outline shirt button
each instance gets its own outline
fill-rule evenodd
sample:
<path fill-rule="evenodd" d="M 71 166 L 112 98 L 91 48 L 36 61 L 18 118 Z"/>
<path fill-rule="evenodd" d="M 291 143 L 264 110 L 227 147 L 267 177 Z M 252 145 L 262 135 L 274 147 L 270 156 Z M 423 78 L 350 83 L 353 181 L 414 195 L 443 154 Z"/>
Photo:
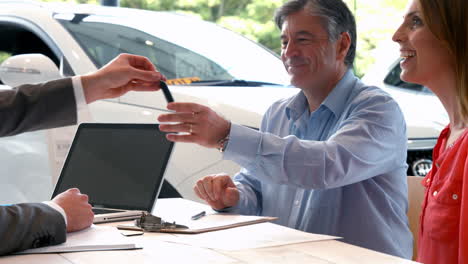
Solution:
<path fill-rule="evenodd" d="M 425 181 L 428 183 L 432 180 L 429 178 Z"/>
<path fill-rule="evenodd" d="M 297 206 L 299 205 L 299 201 L 297 200 L 293 203 Z"/>
<path fill-rule="evenodd" d="M 440 167 L 439 163 L 437 163 L 435 164 L 438 169 Z"/>
<path fill-rule="evenodd" d="M 438 193 L 438 191 L 434 191 L 433 194 L 433 196 L 436 196 Z"/>
<path fill-rule="evenodd" d="M 458 195 L 457 194 L 453 194 L 452 197 L 453 200 L 457 200 L 458 199 Z"/>

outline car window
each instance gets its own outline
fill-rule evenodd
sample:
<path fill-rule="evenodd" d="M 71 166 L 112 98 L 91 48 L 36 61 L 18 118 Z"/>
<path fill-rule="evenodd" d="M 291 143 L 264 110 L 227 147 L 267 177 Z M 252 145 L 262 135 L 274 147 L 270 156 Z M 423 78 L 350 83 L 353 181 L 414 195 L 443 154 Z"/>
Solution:
<path fill-rule="evenodd" d="M 412 83 L 404 82 L 400 77 L 401 72 L 401 68 L 399 63 L 397 63 L 388 74 L 384 79 L 384 83 L 390 85 L 409 90 L 426 93 L 432 93 L 430 90 L 425 87 L 421 85 Z"/>
<path fill-rule="evenodd" d="M 60 59 L 55 55 L 50 47 L 37 35 L 28 29 L 22 26 L 9 23 L 7 24 L 0 23 L 0 36 L 2 36 L 2 39 L 0 43 L 0 61 L 5 59 L 10 56 L 31 53 L 37 53 L 42 54 L 48 57 L 59 67 L 60 63 Z"/>
<path fill-rule="evenodd" d="M 197 81 L 220 81 L 241 80 L 285 85 L 289 85 L 289 78 L 278 55 L 258 44 L 240 35 L 212 23 L 166 12 L 145 12 L 135 14 L 130 12 L 121 14 L 107 15 L 98 15 L 60 14 L 54 16 L 70 33 L 95 63 L 97 67 L 100 67 L 122 52 L 137 54 L 148 57 L 168 79 L 193 79 Z M 166 21 L 163 26 L 143 21 Z M 136 20 L 134 19 L 136 15 L 144 16 Z"/>
<path fill-rule="evenodd" d="M 7 52 L 0 51 L 0 64 L 4 62 L 3 61 L 10 57 L 11 55 L 11 53 Z"/>
<path fill-rule="evenodd" d="M 196 77 L 202 80 L 229 80 L 234 78 L 224 69 L 216 63 L 194 52 L 141 31 L 127 27 L 113 24 L 96 22 L 76 23 L 66 20 L 58 20 L 65 26 L 84 49 L 96 65 L 98 67 L 105 65 L 116 56 L 121 53 L 131 53 L 141 55 L 150 59 L 167 78 L 172 79 L 191 77 Z"/>
<path fill-rule="evenodd" d="M 0 51 L 0 64 L 12 55 L 10 54 L 12 53 Z M 0 89 L 4 89 L 7 87 L 2 86 L 3 83 L 1 79 L 0 80 Z"/>
<path fill-rule="evenodd" d="M 52 50 L 38 35 L 33 32 L 28 28 L 22 25 L 12 23 L 8 23 L 0 22 L 0 36 L 2 36 L 0 43 L 0 63 L 12 56 L 17 55 L 32 53 L 38 53 L 44 55 L 48 57 L 59 67 L 60 63 L 60 59 L 54 54 Z M 3 83 L 0 79 L 0 84 L 4 84 Z"/>

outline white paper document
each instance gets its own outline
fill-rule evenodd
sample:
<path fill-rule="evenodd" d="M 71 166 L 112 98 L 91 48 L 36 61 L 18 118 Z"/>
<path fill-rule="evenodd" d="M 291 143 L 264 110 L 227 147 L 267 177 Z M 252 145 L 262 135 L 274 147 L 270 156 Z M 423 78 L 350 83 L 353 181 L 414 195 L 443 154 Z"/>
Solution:
<path fill-rule="evenodd" d="M 183 235 L 179 234 L 172 236 L 161 237 L 161 240 L 169 242 L 184 244 L 215 249 L 232 251 L 235 250 L 259 248 L 315 241 L 339 239 L 339 237 L 309 233 L 285 227 L 275 225 L 271 223 L 261 223 L 252 225 L 245 226 L 194 235 Z"/>
<path fill-rule="evenodd" d="M 25 250 L 18 252 L 14 254 L 31 254 L 54 253 L 74 252 L 85 251 L 121 250 L 126 249 L 137 249 L 142 248 L 135 245 L 132 240 L 122 236 L 118 230 L 113 227 L 92 225 L 91 227 L 83 230 L 67 234 L 67 242 L 57 245 Z"/>

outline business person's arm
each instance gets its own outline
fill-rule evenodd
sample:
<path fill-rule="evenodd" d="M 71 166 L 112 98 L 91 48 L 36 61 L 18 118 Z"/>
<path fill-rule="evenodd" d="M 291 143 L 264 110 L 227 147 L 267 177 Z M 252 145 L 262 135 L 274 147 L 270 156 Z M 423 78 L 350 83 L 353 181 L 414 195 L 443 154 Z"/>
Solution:
<path fill-rule="evenodd" d="M 66 241 L 66 229 L 64 217 L 58 211 L 43 203 L 27 203 L 8 206 L 0 206 L 0 237 L 2 242 L 0 244 L 0 256 L 9 253 L 26 249 L 58 244 Z"/>
<path fill-rule="evenodd" d="M 5 206 L 0 206 L 0 255 L 27 249 L 59 244 L 65 242 L 66 238 L 66 232 L 71 232 L 81 230 L 90 226 L 94 217 L 91 206 L 88 202 L 88 196 L 85 194 L 81 194 L 77 188 L 72 188 L 56 196 L 52 201 L 45 203 L 27 203 Z"/>
<path fill-rule="evenodd" d="M 5 136 L 14 135 L 23 132 L 69 125 L 76 123 L 76 107 L 71 78 L 67 78 L 36 85 L 25 85 L 9 90 L 0 91 L 0 136 Z"/>
<path fill-rule="evenodd" d="M 72 82 L 70 78 L 58 80 L 36 85 L 25 85 L 9 90 L 0 90 L 0 136 L 14 135 L 23 132 L 69 125 L 75 124 L 77 119 L 76 112 L 76 102 Z M 157 71 L 153 64 L 145 57 L 128 54 L 122 54 L 100 69 L 92 73 L 80 76 L 85 104 L 101 99 L 118 97 L 130 91 L 154 91 L 159 90 L 159 81 L 166 78 Z"/>

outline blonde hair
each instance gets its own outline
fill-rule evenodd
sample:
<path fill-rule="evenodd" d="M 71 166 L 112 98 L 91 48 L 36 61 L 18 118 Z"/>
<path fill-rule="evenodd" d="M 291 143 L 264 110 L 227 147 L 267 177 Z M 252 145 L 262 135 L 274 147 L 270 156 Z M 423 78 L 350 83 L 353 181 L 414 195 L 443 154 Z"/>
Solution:
<path fill-rule="evenodd" d="M 443 42 L 451 53 L 453 57 L 456 79 L 456 87 L 458 98 L 458 102 L 461 116 L 464 122 L 468 122 L 468 24 L 468 19 L 465 18 L 468 16 L 468 5 L 465 0 L 419 0 L 422 12 L 425 22 L 429 29 L 439 40 Z"/>

